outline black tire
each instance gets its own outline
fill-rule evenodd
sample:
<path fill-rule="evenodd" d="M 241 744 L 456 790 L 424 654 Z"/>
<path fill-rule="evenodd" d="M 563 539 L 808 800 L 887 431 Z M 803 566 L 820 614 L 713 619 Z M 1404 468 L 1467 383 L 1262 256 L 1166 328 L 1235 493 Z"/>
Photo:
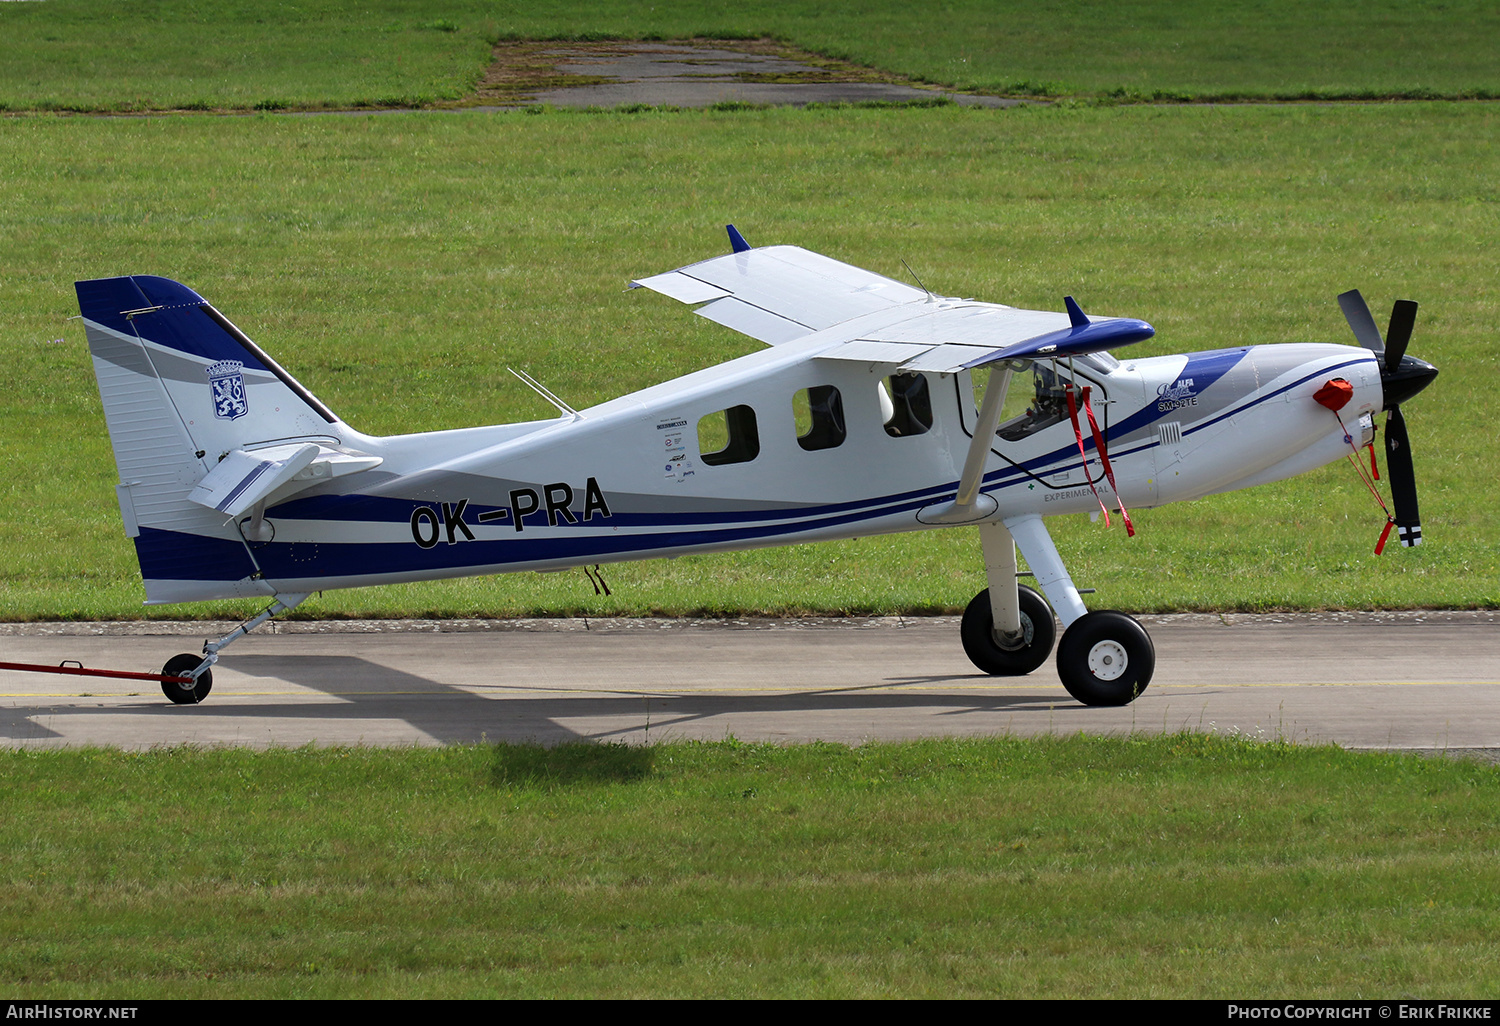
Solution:
<path fill-rule="evenodd" d="M 1131 702 L 1145 690 L 1154 672 L 1155 655 L 1154 646 L 1144 628 L 1131 617 L 1117 611 L 1094 611 L 1081 616 L 1065 632 L 1057 650 L 1057 671 L 1064 686 L 1077 701 L 1093 706 L 1122 706 Z"/>
<path fill-rule="evenodd" d="M 1028 674 L 1043 664 L 1051 653 L 1056 636 L 1056 626 L 1052 611 L 1040 594 L 1029 587 L 1019 586 L 1020 617 L 1025 641 L 1014 647 L 1006 647 L 995 635 L 993 617 L 987 589 L 980 592 L 967 606 L 961 622 L 961 637 L 965 651 L 973 664 L 983 672 L 997 676 L 1016 676 Z"/>
<path fill-rule="evenodd" d="M 161 682 L 162 690 L 166 697 L 175 704 L 198 704 L 210 693 L 212 686 L 212 673 L 210 669 L 205 671 L 197 678 L 196 687 L 167 681 Z M 174 656 L 163 667 L 161 673 L 165 676 L 177 676 L 184 675 L 198 666 L 202 661 L 203 656 L 185 653 Z"/>

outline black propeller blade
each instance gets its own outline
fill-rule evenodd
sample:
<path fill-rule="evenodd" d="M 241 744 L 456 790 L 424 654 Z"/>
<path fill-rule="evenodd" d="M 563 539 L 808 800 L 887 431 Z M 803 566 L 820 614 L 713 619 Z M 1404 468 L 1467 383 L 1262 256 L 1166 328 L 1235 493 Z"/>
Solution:
<path fill-rule="evenodd" d="M 1383 353 L 1385 348 L 1377 326 L 1359 290 L 1355 289 L 1338 295 L 1338 302 L 1359 344 L 1371 350 L 1378 355 Z"/>
<path fill-rule="evenodd" d="M 1418 304 L 1409 300 L 1397 300 L 1394 304 L 1385 342 L 1386 366 L 1387 371 L 1395 371 L 1399 367 L 1410 339 L 1414 325 Z"/>
<path fill-rule="evenodd" d="M 1396 527 L 1400 544 L 1409 547 L 1422 543 L 1414 469 L 1408 434 L 1400 404 L 1426 387 L 1437 375 L 1436 367 L 1405 354 L 1414 327 L 1418 303 L 1399 299 L 1394 305 L 1384 341 L 1365 301 L 1357 289 L 1338 295 L 1339 304 L 1358 342 L 1380 358 L 1384 408 L 1387 412 L 1385 445 Z"/>
<path fill-rule="evenodd" d="M 1401 545 L 1405 547 L 1421 544 L 1421 530 L 1413 463 L 1405 421 L 1399 406 L 1393 406 L 1388 412 L 1385 430 L 1385 442 L 1388 475 L 1390 480 L 1397 534 Z"/>

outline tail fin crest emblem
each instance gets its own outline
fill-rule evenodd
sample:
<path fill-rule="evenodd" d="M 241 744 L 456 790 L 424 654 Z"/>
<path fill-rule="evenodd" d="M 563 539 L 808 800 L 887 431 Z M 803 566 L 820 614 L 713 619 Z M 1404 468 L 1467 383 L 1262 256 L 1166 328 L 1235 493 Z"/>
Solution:
<path fill-rule="evenodd" d="M 211 389 L 215 418 L 233 421 L 248 413 L 248 401 L 243 372 L 244 362 L 236 360 L 223 360 L 206 367 Z"/>

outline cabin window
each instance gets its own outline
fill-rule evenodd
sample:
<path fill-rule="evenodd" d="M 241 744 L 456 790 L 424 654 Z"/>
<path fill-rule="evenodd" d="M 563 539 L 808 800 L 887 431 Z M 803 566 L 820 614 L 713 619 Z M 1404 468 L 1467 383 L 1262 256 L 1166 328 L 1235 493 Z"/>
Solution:
<path fill-rule="evenodd" d="M 845 440 L 846 432 L 841 396 L 836 386 L 824 385 L 799 390 L 793 397 L 793 410 L 799 444 L 802 449 L 812 451 L 837 447 Z"/>
<path fill-rule="evenodd" d="M 932 406 L 927 380 L 923 374 L 908 372 L 893 375 L 884 379 L 881 385 L 881 400 L 885 432 L 894 437 L 899 437 L 923 434 L 930 430 L 933 424 Z"/>
<path fill-rule="evenodd" d="M 748 462 L 756 458 L 760 449 L 755 413 L 748 405 L 738 405 L 701 417 L 697 428 L 701 461 L 706 465 L 712 466 Z"/>

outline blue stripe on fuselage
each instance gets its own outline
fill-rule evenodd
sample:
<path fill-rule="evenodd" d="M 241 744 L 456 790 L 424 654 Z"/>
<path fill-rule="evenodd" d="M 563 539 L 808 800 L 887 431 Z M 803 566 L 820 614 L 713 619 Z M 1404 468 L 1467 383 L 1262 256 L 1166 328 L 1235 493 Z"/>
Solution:
<path fill-rule="evenodd" d="M 422 549 L 409 542 L 338 543 L 325 541 L 258 544 L 254 553 L 263 575 L 271 579 L 357 576 L 594 558 L 663 549 L 719 545 L 808 532 L 916 510 L 953 496 L 957 481 L 922 489 L 839 503 L 751 511 L 651 513 L 615 512 L 610 526 L 680 528 L 691 524 L 696 530 L 669 530 L 645 534 L 583 533 L 598 523 L 546 527 L 546 512 L 538 510 L 524 532 L 502 539 L 468 541 Z M 144 576 L 151 579 L 239 580 L 256 572 L 243 543 L 145 528 L 137 542 Z M 439 509 L 440 502 L 355 495 L 310 497 L 285 503 L 267 512 L 281 518 L 343 522 L 407 522 L 416 508 Z M 1023 483 L 1030 468 L 1049 466 L 1073 450 L 1064 447 L 1019 466 L 1005 466 L 985 476 L 986 486 L 1004 488 Z M 1239 362 L 1247 350 L 1205 352 L 1202 366 L 1189 362 L 1179 376 L 1211 377 L 1211 384 Z M 1308 375 L 1272 392 L 1220 413 L 1194 430 L 1269 400 L 1309 380 L 1362 362 L 1357 358 Z M 1114 437 L 1141 428 L 1166 415 L 1151 405 L 1117 424 L 1108 434 Z M 1154 440 L 1115 454 L 1116 458 L 1148 450 L 1159 444 Z M 502 507 L 468 506 L 471 515 Z M 755 526 L 711 527 L 715 524 L 745 525 L 748 520 Z"/>
<path fill-rule="evenodd" d="M 143 578 L 150 580 L 240 580 L 255 574 L 256 569 L 243 542 L 147 527 L 142 527 L 134 540 Z"/>
<path fill-rule="evenodd" d="M 1193 378 L 1195 392 L 1201 394 L 1241 362 L 1249 352 L 1248 348 L 1205 351 L 1189 354 L 1186 364 L 1177 374 L 1176 379 Z M 1176 412 L 1171 410 L 1163 411 L 1152 397 L 1148 397 L 1147 405 L 1112 427 L 1110 435 L 1123 436 L 1144 428 Z M 1086 447 L 1093 443 L 1086 438 Z"/>
<path fill-rule="evenodd" d="M 633 552 L 731 544 L 843 525 L 922 508 L 934 500 L 928 496 L 855 512 L 778 524 L 637 534 L 580 534 L 555 529 L 496 540 L 475 540 L 423 549 L 408 541 L 336 543 L 323 540 L 255 545 L 254 554 L 262 576 L 271 580 L 453 570 L 472 567 L 576 560 L 580 563 Z M 255 573 L 242 544 L 144 527 L 142 536 L 153 553 L 174 553 L 176 559 L 142 558 L 143 575 L 149 579 L 238 580 Z M 228 558 L 237 549 L 242 561 Z M 138 551 L 146 551 L 138 538 Z"/>

